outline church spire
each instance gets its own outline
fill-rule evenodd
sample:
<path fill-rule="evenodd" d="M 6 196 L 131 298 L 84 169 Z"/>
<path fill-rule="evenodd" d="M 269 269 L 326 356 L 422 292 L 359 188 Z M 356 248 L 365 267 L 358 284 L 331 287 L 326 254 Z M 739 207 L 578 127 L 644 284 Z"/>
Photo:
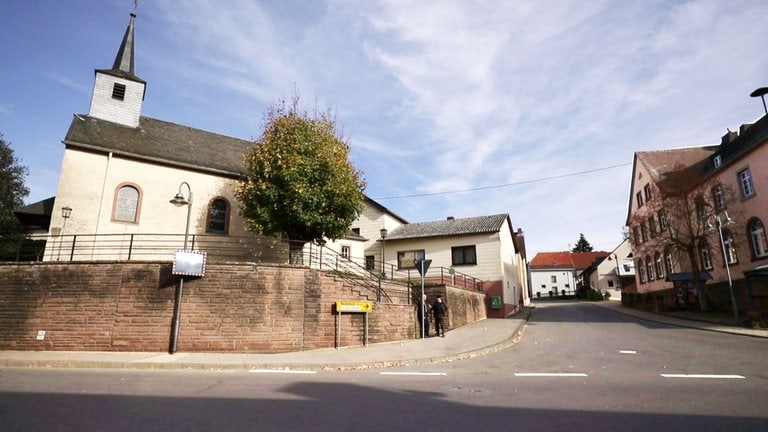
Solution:
<path fill-rule="evenodd" d="M 131 11 L 129 24 L 120 45 L 113 65 L 111 69 L 96 70 L 96 76 L 89 115 L 96 118 L 132 127 L 139 127 L 142 105 L 147 83 L 135 75 L 134 62 L 134 25 L 136 14 Z"/>
<path fill-rule="evenodd" d="M 113 65 L 113 71 L 121 71 L 131 76 L 135 77 L 134 60 L 134 22 L 137 15 L 135 12 L 131 12 L 129 24 L 127 28 Z"/>

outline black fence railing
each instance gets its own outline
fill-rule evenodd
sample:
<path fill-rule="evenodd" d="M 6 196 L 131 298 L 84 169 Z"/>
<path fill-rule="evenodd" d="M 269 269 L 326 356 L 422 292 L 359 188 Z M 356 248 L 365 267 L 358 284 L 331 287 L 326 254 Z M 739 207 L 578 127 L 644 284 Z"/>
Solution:
<path fill-rule="evenodd" d="M 364 259 L 344 256 L 325 246 L 309 243 L 290 242 L 264 236 L 228 236 L 197 234 L 190 234 L 187 238 L 187 250 L 205 250 L 208 262 L 246 262 L 299 265 L 328 271 L 374 294 L 378 301 L 392 301 L 391 290 L 382 289 L 382 280 L 405 287 L 408 298 L 412 299 L 412 289 L 420 286 L 422 279 L 416 268 L 401 269 L 390 264 L 374 262 L 372 268 L 367 268 Z M 172 261 L 176 251 L 184 248 L 185 238 L 184 234 L 79 234 L 52 236 L 46 235 L 32 235 L 16 240 L 10 246 L 7 238 L 0 237 L 0 241 L 4 246 L 0 260 L 20 262 L 41 261 L 55 262 L 96 261 Z M 483 280 L 443 267 L 430 267 L 423 278 L 426 285 L 450 285 L 473 291 L 483 291 Z"/>

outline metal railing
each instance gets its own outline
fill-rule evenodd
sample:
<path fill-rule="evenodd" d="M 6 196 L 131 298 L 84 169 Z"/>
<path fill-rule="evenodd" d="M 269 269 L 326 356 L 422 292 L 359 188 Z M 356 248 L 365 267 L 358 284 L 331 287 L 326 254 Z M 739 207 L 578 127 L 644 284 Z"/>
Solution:
<path fill-rule="evenodd" d="M 208 263 L 235 262 L 245 262 L 298 265 L 327 271 L 375 295 L 377 301 L 393 301 L 392 296 L 382 286 L 382 281 L 403 286 L 410 300 L 413 288 L 420 286 L 421 276 L 415 268 L 402 269 L 390 264 L 374 262 L 372 268 L 366 268 L 363 258 L 346 257 L 325 246 L 309 243 L 290 242 L 263 236 L 227 236 L 203 234 L 189 234 L 188 239 L 188 250 L 205 250 Z M 184 249 L 184 234 L 143 234 L 78 234 L 54 236 L 50 235 L 30 235 L 17 241 L 14 250 L 5 250 L 1 260 L 18 262 L 41 261 L 49 262 L 104 261 L 172 261 L 177 250 Z M 427 285 L 449 285 L 469 290 L 483 291 L 483 283 L 480 279 L 443 267 L 430 267 L 423 280 Z M 0 241 L 4 240 L 0 234 Z"/>

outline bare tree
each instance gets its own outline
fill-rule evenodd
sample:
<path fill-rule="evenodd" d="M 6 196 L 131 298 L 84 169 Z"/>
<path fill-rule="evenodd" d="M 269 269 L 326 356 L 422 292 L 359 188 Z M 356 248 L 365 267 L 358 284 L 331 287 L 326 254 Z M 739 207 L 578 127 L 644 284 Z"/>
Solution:
<path fill-rule="evenodd" d="M 709 304 L 702 275 L 703 266 L 701 253 L 706 253 L 711 260 L 712 250 L 726 262 L 727 258 L 722 256 L 722 250 L 716 224 L 716 217 L 725 211 L 726 203 L 735 196 L 735 192 L 729 186 L 721 184 L 715 176 L 696 184 L 692 180 L 700 177 L 691 174 L 691 170 L 681 166 L 674 169 L 660 185 L 652 184 L 652 198 L 630 218 L 631 239 L 636 256 L 647 258 L 670 255 L 681 269 L 689 270 L 692 274 L 693 282 L 702 310 L 709 310 Z M 729 214 L 730 219 L 737 220 L 739 215 Z"/>

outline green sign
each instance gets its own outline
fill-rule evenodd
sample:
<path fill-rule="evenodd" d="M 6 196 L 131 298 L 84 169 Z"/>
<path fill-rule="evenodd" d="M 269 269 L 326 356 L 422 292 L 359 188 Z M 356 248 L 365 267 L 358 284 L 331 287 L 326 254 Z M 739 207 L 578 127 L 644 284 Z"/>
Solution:
<path fill-rule="evenodd" d="M 501 296 L 491 296 L 491 308 L 494 309 L 501 309 L 502 307 L 502 300 Z"/>

